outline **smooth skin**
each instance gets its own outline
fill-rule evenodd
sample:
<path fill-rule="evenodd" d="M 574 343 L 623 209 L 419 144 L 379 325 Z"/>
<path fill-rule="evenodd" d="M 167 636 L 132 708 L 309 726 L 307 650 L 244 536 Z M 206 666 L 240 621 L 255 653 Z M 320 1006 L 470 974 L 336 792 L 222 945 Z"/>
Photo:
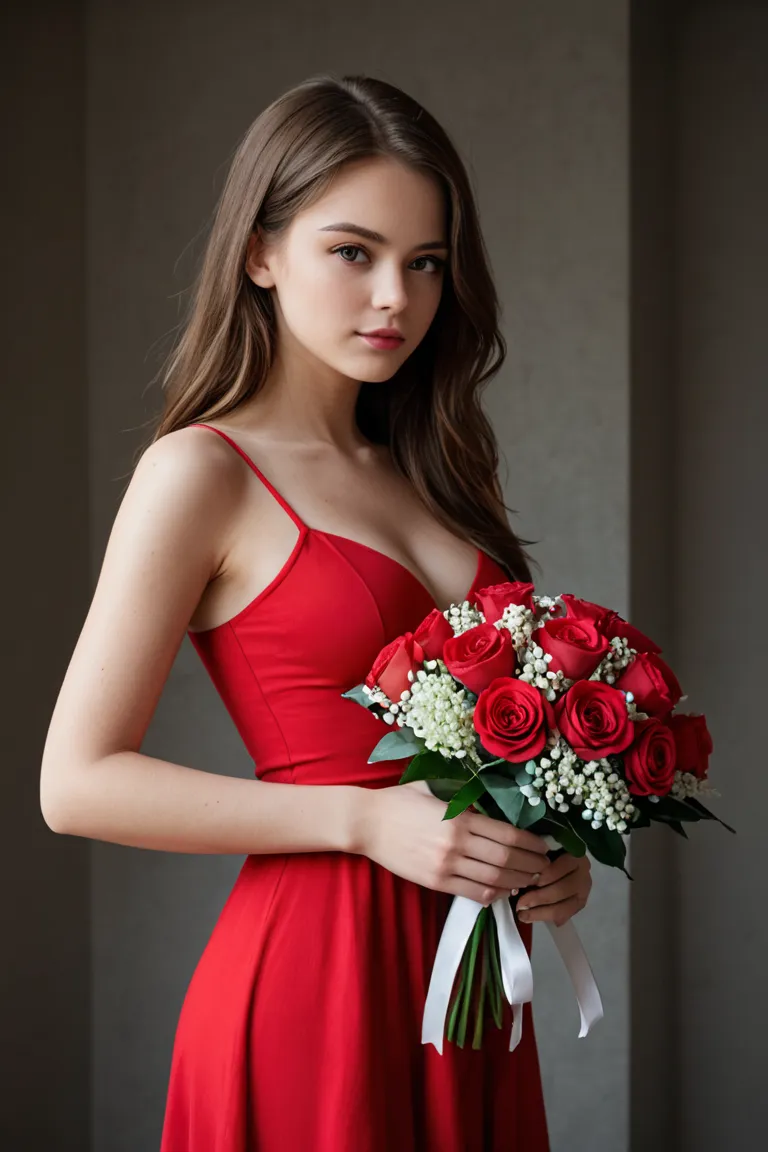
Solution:
<path fill-rule="evenodd" d="M 540 881 L 529 917 L 562 923 L 585 905 L 591 884 L 589 864 L 565 856 L 550 865 L 543 839 L 475 812 L 444 821 L 445 806 L 423 783 L 383 788 L 274 784 L 188 768 L 139 751 L 186 631 L 214 627 L 235 615 L 275 577 L 295 542 L 297 528 L 229 445 L 205 429 L 184 427 L 162 438 L 143 453 L 118 509 L 91 604 L 56 701 L 44 749 L 40 782 L 41 811 L 49 827 L 60 833 L 164 851 L 231 854 L 342 851 L 366 855 L 398 875 L 435 890 L 468 896 L 485 904 Z M 440 302 L 446 235 L 442 194 L 430 178 L 390 160 L 376 159 L 347 166 L 319 201 L 298 215 L 281 241 L 268 246 L 254 233 L 245 257 L 245 273 L 273 295 L 277 324 L 277 356 L 260 393 L 214 424 L 229 433 L 257 462 L 308 525 L 348 535 L 388 554 L 413 571 L 441 606 L 461 598 L 475 573 L 476 549 L 435 522 L 380 447 L 363 440 L 353 417 L 360 380 L 385 383 L 426 334 Z M 406 335 L 402 347 L 385 353 L 371 348 L 358 333 L 392 325 Z M 339 224 L 361 226 L 381 238 L 363 237 Z"/>

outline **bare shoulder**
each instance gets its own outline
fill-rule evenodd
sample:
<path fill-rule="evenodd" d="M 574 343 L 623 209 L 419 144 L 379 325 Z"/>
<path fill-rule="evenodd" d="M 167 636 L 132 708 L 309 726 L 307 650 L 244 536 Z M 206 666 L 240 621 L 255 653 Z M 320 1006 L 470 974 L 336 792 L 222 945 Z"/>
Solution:
<path fill-rule="evenodd" d="M 150 445 L 140 457 L 115 515 L 92 600 L 58 697 L 45 744 L 41 785 L 44 806 L 58 819 L 59 797 L 66 795 L 65 774 L 121 750 L 138 750 L 194 611 L 208 584 L 217 575 L 226 543 L 226 528 L 239 501 L 240 477 L 230 458 L 235 455 L 220 438 L 202 429 L 187 428 L 170 433 Z"/>

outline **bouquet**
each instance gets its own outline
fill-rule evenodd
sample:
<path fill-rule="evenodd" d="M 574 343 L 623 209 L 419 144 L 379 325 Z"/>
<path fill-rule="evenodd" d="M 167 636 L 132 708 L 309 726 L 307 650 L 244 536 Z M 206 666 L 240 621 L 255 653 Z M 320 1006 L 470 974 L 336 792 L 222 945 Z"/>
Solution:
<path fill-rule="evenodd" d="M 707 781 L 712 744 L 705 717 L 676 711 L 685 698 L 672 669 L 660 657 L 661 648 L 613 610 L 569 594 L 553 597 L 535 595 L 532 583 L 513 582 L 489 586 L 442 612 L 435 608 L 415 629 L 393 640 L 378 655 L 364 682 L 343 693 L 378 716 L 390 729 L 372 750 L 369 761 L 409 759 L 400 783 L 425 780 L 434 794 L 447 802 L 445 820 L 471 808 L 541 835 L 555 852 L 585 855 L 626 872 L 625 835 L 656 820 L 685 837 L 685 823 L 717 818 L 702 804 L 702 797 L 716 794 Z M 442 1051 L 443 1035 L 464 1047 L 471 1007 L 474 1013 L 473 1048 L 481 1047 L 486 1004 L 496 1027 L 501 1027 L 501 995 L 513 1006 L 512 1050 L 522 1035 L 522 1005 L 533 997 L 530 963 L 508 899 L 495 900 L 489 908 L 459 895 L 453 901 L 438 948 L 425 1007 L 422 1040 Z M 547 924 L 569 972 L 581 1011 L 581 1037 L 603 1014 L 595 979 L 571 922 L 559 927 Z"/>

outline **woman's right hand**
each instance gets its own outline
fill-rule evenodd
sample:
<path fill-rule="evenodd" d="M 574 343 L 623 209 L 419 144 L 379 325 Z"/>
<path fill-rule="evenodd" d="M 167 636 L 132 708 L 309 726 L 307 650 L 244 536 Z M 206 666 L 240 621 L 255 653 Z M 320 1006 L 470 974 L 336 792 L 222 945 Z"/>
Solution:
<path fill-rule="evenodd" d="M 426 782 L 419 782 L 365 790 L 360 852 L 399 876 L 431 889 L 468 897 L 486 906 L 499 897 L 508 896 L 514 891 L 533 885 L 549 863 L 546 841 L 530 831 L 518 829 L 508 823 L 468 810 L 449 820 L 443 818 L 447 804 L 433 795 Z"/>

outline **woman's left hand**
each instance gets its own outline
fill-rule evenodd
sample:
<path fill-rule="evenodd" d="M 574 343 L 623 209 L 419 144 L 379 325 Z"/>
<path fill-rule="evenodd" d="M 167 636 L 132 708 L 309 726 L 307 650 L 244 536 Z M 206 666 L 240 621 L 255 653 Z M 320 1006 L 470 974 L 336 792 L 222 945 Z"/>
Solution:
<path fill-rule="evenodd" d="M 549 921 L 560 927 L 585 906 L 592 886 L 591 865 L 587 855 L 579 858 L 564 853 L 551 862 L 542 873 L 537 885 L 522 892 L 518 900 L 516 911 L 518 919 L 524 922 Z"/>

